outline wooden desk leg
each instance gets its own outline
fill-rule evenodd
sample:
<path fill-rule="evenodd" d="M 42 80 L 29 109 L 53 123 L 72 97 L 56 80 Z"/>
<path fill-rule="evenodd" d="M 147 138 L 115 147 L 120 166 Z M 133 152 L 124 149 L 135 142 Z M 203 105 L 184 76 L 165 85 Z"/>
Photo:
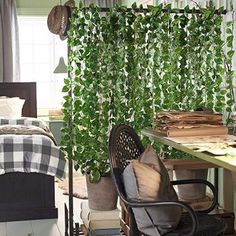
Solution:
<path fill-rule="evenodd" d="M 236 190 L 236 172 L 231 172 L 232 179 L 234 186 L 234 190 Z"/>
<path fill-rule="evenodd" d="M 233 212 L 234 210 L 234 186 L 235 188 L 232 178 L 231 171 L 227 170 L 228 169 L 223 169 L 223 208 L 226 210 Z"/>
<path fill-rule="evenodd" d="M 231 179 L 233 179 L 234 187 L 234 214 L 236 215 L 236 172 L 231 172 L 233 178 Z M 235 218 L 234 223 L 234 228 L 236 233 L 236 216 Z"/>

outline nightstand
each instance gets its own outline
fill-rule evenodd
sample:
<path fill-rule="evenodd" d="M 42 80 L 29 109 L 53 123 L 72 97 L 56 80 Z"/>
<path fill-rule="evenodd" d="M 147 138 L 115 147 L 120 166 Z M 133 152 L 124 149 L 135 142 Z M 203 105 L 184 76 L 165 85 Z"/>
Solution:
<path fill-rule="evenodd" d="M 47 122 L 49 127 L 57 142 L 57 145 L 60 145 L 61 141 L 61 135 L 62 137 L 61 128 L 63 127 L 64 121 L 62 120 L 48 120 Z"/>

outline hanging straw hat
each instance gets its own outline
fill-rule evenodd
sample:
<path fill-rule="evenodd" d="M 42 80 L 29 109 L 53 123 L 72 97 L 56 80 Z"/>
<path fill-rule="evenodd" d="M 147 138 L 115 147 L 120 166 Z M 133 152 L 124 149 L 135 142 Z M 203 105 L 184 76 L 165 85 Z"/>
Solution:
<path fill-rule="evenodd" d="M 59 35 L 62 40 L 64 40 L 66 37 L 67 39 L 67 32 L 69 28 L 69 22 L 70 24 L 69 18 L 71 17 L 73 9 L 75 5 L 75 3 L 73 0 L 69 0 L 63 5 L 58 5 L 53 7 L 48 16 L 47 22 L 49 30 L 53 33 Z"/>
<path fill-rule="evenodd" d="M 75 7 L 75 2 L 74 0 L 70 0 L 68 1 L 63 5 L 66 6 L 68 14 L 68 18 L 67 18 L 68 20 L 65 31 L 63 31 L 65 32 L 59 35 L 61 40 L 63 40 L 67 38 L 67 33 L 69 29 L 70 25 L 70 17 L 72 16 L 72 12 Z"/>

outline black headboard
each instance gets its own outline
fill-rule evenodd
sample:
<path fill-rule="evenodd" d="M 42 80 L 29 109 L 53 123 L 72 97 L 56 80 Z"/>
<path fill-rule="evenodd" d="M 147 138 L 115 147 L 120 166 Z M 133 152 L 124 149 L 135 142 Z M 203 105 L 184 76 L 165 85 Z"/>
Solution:
<path fill-rule="evenodd" d="M 19 97 L 26 100 L 25 101 L 23 108 L 22 115 L 26 117 L 37 117 L 37 109 L 36 90 L 36 82 L 11 82 L 9 83 L 0 83 L 0 96 L 15 97 Z"/>

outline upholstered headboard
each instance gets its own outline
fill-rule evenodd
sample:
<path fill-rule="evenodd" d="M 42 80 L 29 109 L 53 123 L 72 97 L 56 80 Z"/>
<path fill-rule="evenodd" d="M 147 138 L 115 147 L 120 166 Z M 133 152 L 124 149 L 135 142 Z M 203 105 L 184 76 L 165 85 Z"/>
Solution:
<path fill-rule="evenodd" d="M 26 117 L 37 117 L 37 109 L 36 90 L 36 82 L 13 82 L 11 83 L 0 83 L 0 96 L 15 97 L 19 97 L 26 100 L 25 101 L 23 108 L 22 115 Z"/>

